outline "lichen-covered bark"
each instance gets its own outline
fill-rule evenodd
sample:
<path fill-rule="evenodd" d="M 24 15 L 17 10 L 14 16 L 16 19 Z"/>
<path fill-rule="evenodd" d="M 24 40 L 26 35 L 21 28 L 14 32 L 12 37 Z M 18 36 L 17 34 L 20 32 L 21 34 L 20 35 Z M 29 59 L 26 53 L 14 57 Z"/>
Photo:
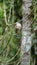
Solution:
<path fill-rule="evenodd" d="M 31 45 L 31 26 L 30 28 L 32 20 L 33 19 L 29 18 L 29 17 L 31 13 L 31 9 L 30 8 L 32 4 L 31 2 L 33 1 L 30 0 L 23 0 L 22 10 L 23 8 L 22 13 L 23 17 L 22 30 L 22 38 L 21 51 L 21 62 L 22 60 L 21 65 L 30 65 L 30 50 L 29 52 Z"/>

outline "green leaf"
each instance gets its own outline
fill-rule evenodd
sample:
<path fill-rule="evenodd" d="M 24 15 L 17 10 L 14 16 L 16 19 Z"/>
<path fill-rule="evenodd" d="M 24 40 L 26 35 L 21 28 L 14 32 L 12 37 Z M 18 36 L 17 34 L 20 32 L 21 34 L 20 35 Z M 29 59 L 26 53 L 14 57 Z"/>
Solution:
<path fill-rule="evenodd" d="M 0 35 L 1 35 L 3 31 L 2 27 L 0 27 Z"/>
<path fill-rule="evenodd" d="M 0 7 L 0 18 L 2 18 L 4 13 L 2 7 Z"/>

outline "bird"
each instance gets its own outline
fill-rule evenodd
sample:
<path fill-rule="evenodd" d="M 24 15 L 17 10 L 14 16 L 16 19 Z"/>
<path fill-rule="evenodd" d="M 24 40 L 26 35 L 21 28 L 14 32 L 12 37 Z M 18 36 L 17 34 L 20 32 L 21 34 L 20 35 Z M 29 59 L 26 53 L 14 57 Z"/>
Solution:
<path fill-rule="evenodd" d="M 21 23 L 17 22 L 16 23 L 15 28 L 20 31 L 22 27 Z"/>

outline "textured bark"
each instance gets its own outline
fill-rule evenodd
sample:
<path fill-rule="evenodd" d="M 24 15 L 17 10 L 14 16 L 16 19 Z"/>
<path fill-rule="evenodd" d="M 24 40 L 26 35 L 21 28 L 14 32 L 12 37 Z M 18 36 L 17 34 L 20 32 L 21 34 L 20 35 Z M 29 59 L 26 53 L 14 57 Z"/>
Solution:
<path fill-rule="evenodd" d="M 30 28 L 32 20 L 27 17 L 30 15 L 31 11 L 30 6 L 32 5 L 31 1 L 32 2 L 31 0 L 23 0 L 22 10 L 23 8 L 22 13 L 23 17 L 22 28 L 22 38 L 21 51 L 21 62 L 22 60 L 21 65 L 30 65 L 30 53 L 31 41 L 31 26 Z"/>

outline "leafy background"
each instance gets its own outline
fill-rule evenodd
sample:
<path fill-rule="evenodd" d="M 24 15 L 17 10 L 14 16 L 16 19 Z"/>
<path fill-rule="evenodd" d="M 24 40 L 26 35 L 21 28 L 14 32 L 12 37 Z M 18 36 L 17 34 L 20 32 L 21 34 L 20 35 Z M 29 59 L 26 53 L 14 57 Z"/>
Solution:
<path fill-rule="evenodd" d="M 15 1 L 11 0 L 0 0 L 0 65 L 17 65 L 18 64 L 19 65 L 20 64 L 19 59 L 20 61 L 20 52 L 21 38 L 21 31 L 18 33 L 15 28 L 15 23 L 21 20 L 22 19 L 22 9 L 21 4 L 22 6 L 22 1 L 20 0 L 13 0 Z M 19 22 L 21 23 L 23 21 Z M 17 32 L 17 33 L 16 34 L 16 32 Z"/>

